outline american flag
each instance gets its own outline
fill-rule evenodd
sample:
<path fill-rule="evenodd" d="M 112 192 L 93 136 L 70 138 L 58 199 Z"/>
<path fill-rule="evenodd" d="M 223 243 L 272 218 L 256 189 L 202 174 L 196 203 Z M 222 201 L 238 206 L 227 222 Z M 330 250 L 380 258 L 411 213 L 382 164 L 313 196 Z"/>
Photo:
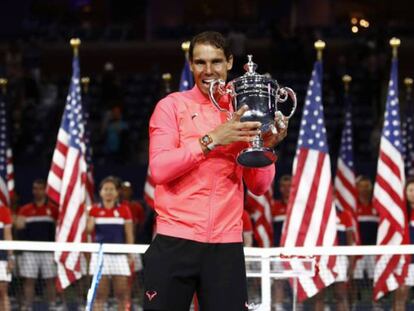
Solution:
<path fill-rule="evenodd" d="M 339 210 L 344 210 L 346 209 L 350 211 L 353 217 L 353 222 L 357 228 L 358 221 L 357 220 L 357 198 L 356 179 L 354 166 L 353 143 L 352 118 L 351 107 L 352 109 L 351 103 L 349 99 L 349 95 L 345 95 L 345 101 L 347 106 L 345 116 L 345 125 L 342 132 L 341 144 L 338 161 L 337 162 L 337 170 L 334 184 L 335 188 L 335 203 Z M 359 246 L 359 234 L 357 229 L 355 232 L 354 240 Z"/>
<path fill-rule="evenodd" d="M 182 70 L 181 75 L 179 87 L 179 92 L 189 90 L 193 87 L 194 84 L 193 75 L 190 69 L 190 67 L 189 60 L 186 58 L 184 66 Z"/>
<path fill-rule="evenodd" d="M 48 178 L 47 193 L 51 200 L 57 203 L 59 208 L 59 214 L 56 229 L 56 242 L 82 242 L 82 239 L 86 224 L 86 217 L 84 213 L 85 208 L 86 190 L 86 182 L 87 164 L 85 158 L 86 147 L 85 144 L 85 133 L 81 99 L 80 78 L 80 72 L 78 56 L 76 54 L 73 59 L 72 68 L 73 71 L 65 108 L 58 134 L 57 141 Z M 58 265 L 58 285 L 59 289 L 64 289 L 73 282 L 81 277 L 80 268 L 80 253 L 76 252 L 55 252 L 55 259 Z"/>
<path fill-rule="evenodd" d="M 380 218 L 377 236 L 377 245 L 396 245 L 405 244 L 407 237 L 407 217 L 405 211 L 404 189 L 405 179 L 403 155 L 403 149 L 399 111 L 398 88 L 398 61 L 394 57 L 392 64 L 385 111 L 384 122 L 381 138 L 378 161 L 376 179 L 374 187 L 373 204 L 379 214 Z M 404 281 L 407 272 L 409 260 L 405 256 L 397 255 L 381 255 L 377 257 L 374 276 L 374 299 L 378 300 L 388 292 L 397 289 Z"/>
<path fill-rule="evenodd" d="M 414 103 L 411 96 L 411 92 L 407 92 L 405 104 L 405 117 L 402 123 L 402 137 L 404 150 L 403 157 L 405 165 L 405 170 L 406 176 L 414 177 L 414 111 L 413 107 Z"/>
<path fill-rule="evenodd" d="M 154 200 L 155 184 L 152 178 L 149 168 L 148 168 L 146 181 L 144 187 L 144 198 L 149 207 L 151 207 L 153 210 L 154 208 Z"/>
<path fill-rule="evenodd" d="M 330 160 L 328 149 L 322 102 L 322 61 L 316 61 L 314 66 L 308 88 L 300 128 L 297 151 L 294 161 L 292 179 L 292 187 L 287 209 L 287 217 L 282 234 L 281 245 L 289 247 L 298 246 L 303 246 L 311 248 L 315 246 L 331 246 L 336 244 L 336 213 L 333 198 L 333 192 Z M 315 277 L 298 277 L 298 297 L 301 301 L 316 294 L 322 289 L 333 283 L 336 275 L 333 271 L 335 264 L 335 257 L 329 256 L 322 256 L 317 258 L 319 271 Z M 297 267 L 300 269 L 305 267 Z"/>
<path fill-rule="evenodd" d="M 2 90 L 0 90 L 0 204 L 6 206 L 10 206 L 11 202 L 14 192 L 14 174 L 12 156 L 12 150 L 10 144 L 10 138 L 8 130 L 7 115 L 6 97 Z"/>
<path fill-rule="evenodd" d="M 258 196 L 254 194 L 247 190 L 245 207 L 253 221 L 253 230 L 254 238 L 256 242 L 258 247 L 271 247 L 274 245 L 273 240 L 272 214 L 271 210 L 273 202 L 273 192 L 270 188 L 265 194 Z"/>

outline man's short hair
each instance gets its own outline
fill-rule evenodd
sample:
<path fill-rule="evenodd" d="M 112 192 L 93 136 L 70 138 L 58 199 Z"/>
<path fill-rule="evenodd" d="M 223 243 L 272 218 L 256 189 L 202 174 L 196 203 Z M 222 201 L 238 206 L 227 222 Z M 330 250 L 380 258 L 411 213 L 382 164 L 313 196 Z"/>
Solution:
<path fill-rule="evenodd" d="M 230 49 L 230 46 L 226 39 L 221 33 L 213 31 L 208 31 L 198 34 L 192 38 L 189 49 L 189 58 L 191 62 L 193 59 L 193 52 L 195 45 L 200 44 L 206 44 L 214 46 L 219 49 L 223 50 L 224 53 L 227 60 L 232 56 L 232 53 Z"/>
<path fill-rule="evenodd" d="M 46 187 L 46 183 L 45 179 L 39 178 L 37 180 L 36 178 L 33 182 L 33 186 L 35 184 L 37 185 L 41 185 L 45 187 Z"/>
<path fill-rule="evenodd" d="M 112 183 L 118 191 L 121 187 L 121 182 L 120 178 L 119 178 L 115 176 L 108 176 L 104 178 L 100 183 L 99 189 L 102 189 L 103 185 L 107 183 Z"/>
<path fill-rule="evenodd" d="M 291 181 L 292 180 L 292 176 L 288 174 L 284 174 L 286 175 L 282 175 L 279 180 L 279 184 L 280 183 L 287 181 Z"/>
<path fill-rule="evenodd" d="M 356 177 L 356 182 L 357 184 L 364 181 L 368 181 L 368 182 L 372 183 L 371 179 L 367 176 L 365 175 L 360 175 Z"/>

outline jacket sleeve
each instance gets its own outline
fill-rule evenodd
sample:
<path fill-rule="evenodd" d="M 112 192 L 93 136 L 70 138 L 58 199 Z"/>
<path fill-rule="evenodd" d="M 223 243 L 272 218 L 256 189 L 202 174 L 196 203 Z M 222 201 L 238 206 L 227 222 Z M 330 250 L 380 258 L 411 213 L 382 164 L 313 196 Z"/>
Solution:
<path fill-rule="evenodd" d="M 149 136 L 150 140 L 149 149 L 149 161 L 150 171 L 153 179 L 156 184 L 165 184 L 185 174 L 197 165 L 205 156 L 199 143 L 198 138 L 194 138 L 194 141 L 183 146 L 179 146 L 179 130 L 176 110 L 172 98 L 165 98 L 158 103 L 151 118 L 149 128 Z"/>
<path fill-rule="evenodd" d="M 273 180 L 275 176 L 275 166 L 274 164 L 261 168 L 243 168 L 243 178 L 245 183 L 247 187 L 253 194 L 257 195 L 261 195 L 265 193 L 271 186 Z"/>

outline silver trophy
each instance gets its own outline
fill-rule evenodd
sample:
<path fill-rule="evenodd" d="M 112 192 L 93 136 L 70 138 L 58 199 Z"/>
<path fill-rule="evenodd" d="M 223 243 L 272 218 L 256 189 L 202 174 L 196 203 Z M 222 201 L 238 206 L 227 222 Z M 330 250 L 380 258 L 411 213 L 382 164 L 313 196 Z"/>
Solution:
<path fill-rule="evenodd" d="M 212 81 L 209 90 L 209 97 L 218 110 L 222 112 L 227 112 L 230 117 L 233 113 L 220 107 L 214 96 L 217 93 L 222 96 L 228 94 L 231 98 L 234 111 L 236 111 L 246 104 L 250 109 L 245 112 L 240 121 L 257 121 L 261 122 L 260 134 L 253 140 L 250 147 L 243 150 L 237 155 L 237 162 L 241 165 L 247 167 L 263 167 L 271 164 L 275 162 L 277 158 L 275 151 L 271 148 L 264 146 L 263 137 L 270 132 L 275 133 L 276 129 L 274 125 L 276 113 L 281 113 L 288 119 L 295 113 L 297 102 L 295 92 L 291 89 L 287 87 L 280 87 L 277 81 L 266 75 L 261 75 L 256 72 L 257 65 L 252 60 L 252 55 L 248 55 L 248 63 L 243 66 L 246 72 L 243 76 L 237 78 L 231 81 L 227 84 L 221 79 Z M 290 98 L 291 107 L 287 109 L 283 109 L 284 113 L 278 109 L 278 104 L 286 103 L 288 98 Z"/>

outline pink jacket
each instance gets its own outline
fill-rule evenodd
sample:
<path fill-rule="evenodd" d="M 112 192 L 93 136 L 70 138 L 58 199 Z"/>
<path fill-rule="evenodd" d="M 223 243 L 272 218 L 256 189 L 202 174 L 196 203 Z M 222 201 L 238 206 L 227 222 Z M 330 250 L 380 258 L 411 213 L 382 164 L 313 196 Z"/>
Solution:
<path fill-rule="evenodd" d="M 174 93 L 161 100 L 157 105 L 151 118 L 149 127 L 150 141 L 149 164 L 152 177 L 156 185 L 155 192 L 155 208 L 157 215 L 156 225 L 157 233 L 202 242 L 219 243 L 242 242 L 242 219 L 244 192 L 243 187 L 243 180 L 251 191 L 258 195 L 263 194 L 269 188 L 274 177 L 275 171 L 274 165 L 258 169 L 243 168 L 236 163 L 236 157 L 239 151 L 247 146 L 242 143 L 234 143 L 230 145 L 217 147 L 205 156 L 198 140 L 202 136 L 213 129 L 218 125 L 226 121 L 226 114 L 219 112 L 205 95 L 195 86 L 192 90 L 180 93 Z M 229 106 L 229 102 L 221 102 L 222 107 Z"/>

